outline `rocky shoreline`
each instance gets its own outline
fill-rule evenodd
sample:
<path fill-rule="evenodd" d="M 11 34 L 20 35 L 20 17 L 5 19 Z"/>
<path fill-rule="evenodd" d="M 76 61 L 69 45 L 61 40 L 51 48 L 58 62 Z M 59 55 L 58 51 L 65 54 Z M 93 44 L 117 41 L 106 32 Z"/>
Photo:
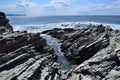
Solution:
<path fill-rule="evenodd" d="M 72 28 L 65 29 L 61 29 L 57 28 L 50 30 L 45 31 L 42 33 L 50 35 L 55 38 L 59 39 L 59 40 L 61 44 L 61 51 L 65 52 L 64 53 L 64 56 L 72 63 L 78 65 L 77 67 L 73 69 L 74 70 L 70 72 L 71 76 L 65 80 L 69 79 L 71 80 L 118 80 L 120 79 L 120 75 L 117 73 L 120 73 L 120 45 L 120 31 L 118 30 L 113 30 L 112 28 L 101 25 L 89 25 L 89 27 L 81 29 L 70 29 Z M 77 79 L 76 78 L 77 76 Z"/>
<path fill-rule="evenodd" d="M 65 28 L 66 29 L 57 28 L 50 30 L 45 31 L 41 33 L 28 33 L 25 31 L 19 32 L 21 31 L 13 31 L 13 29 L 9 22 L 4 13 L 0 12 L 0 80 L 119 80 L 120 78 L 120 31 L 118 30 L 113 30 L 112 28 L 101 25 L 90 25 L 86 28 L 81 29 Z M 74 67 L 68 70 L 66 69 L 61 69 L 59 64 L 57 62 L 57 57 L 58 57 L 55 53 L 55 49 L 51 47 L 41 35 L 42 34 L 46 34 L 58 39 L 61 47 L 61 51 L 62 51 L 64 56 L 71 62 Z"/>

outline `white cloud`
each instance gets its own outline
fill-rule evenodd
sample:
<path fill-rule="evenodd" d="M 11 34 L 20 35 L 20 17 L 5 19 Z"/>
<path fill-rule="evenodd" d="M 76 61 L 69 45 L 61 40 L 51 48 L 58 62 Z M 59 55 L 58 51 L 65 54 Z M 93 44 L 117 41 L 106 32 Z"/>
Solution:
<path fill-rule="evenodd" d="M 19 0 L 18 2 L 11 4 L 4 5 L 0 5 L 0 10 L 7 13 L 18 13 L 23 14 L 21 13 L 26 14 L 29 8 L 29 11 L 31 7 L 31 10 L 35 8 L 35 7 L 39 7 L 38 6 L 37 4 L 32 2 L 32 3 L 28 1 L 30 0 Z"/>
<path fill-rule="evenodd" d="M 120 15 L 120 5 L 117 5 L 117 3 L 113 4 L 90 4 L 82 6 L 76 6 L 75 11 L 79 13 L 77 14 L 87 15 L 85 14 L 90 15 Z M 120 1 L 120 0 L 119 0 L 119 1 Z"/>
<path fill-rule="evenodd" d="M 51 1 L 44 5 L 40 5 L 42 6 L 38 5 L 37 5 L 33 7 L 32 5 L 34 4 L 29 3 L 32 7 L 27 7 L 27 13 L 32 16 L 35 16 L 42 15 L 40 16 L 45 15 L 72 15 L 76 14 L 76 12 L 72 10 L 71 11 L 70 3 L 74 1 L 72 0 L 51 0 Z"/>
<path fill-rule="evenodd" d="M 120 0 L 118 0 L 113 3 L 117 4 L 120 4 Z"/>
<path fill-rule="evenodd" d="M 78 5 L 77 6 L 73 6 L 72 2 L 76 1 L 78 0 L 52 0 L 44 5 L 40 5 L 34 2 L 32 2 L 29 0 L 19 0 L 17 3 L 5 5 L 0 5 L 0 10 L 4 11 L 8 13 L 24 13 L 30 16 L 39 16 L 54 15 L 77 15 L 82 14 L 82 15 L 86 14 L 90 15 L 88 14 L 100 14 L 98 15 L 102 14 L 100 15 L 105 14 L 120 14 L 120 6 L 116 4 L 120 3 L 120 0 L 115 1 L 114 4 L 88 4 L 82 6 Z M 115 4 L 117 5 L 114 5 Z"/>
<path fill-rule="evenodd" d="M 38 7 L 37 3 L 31 2 L 28 1 L 30 0 L 19 0 L 17 4 L 19 8 L 20 7 L 26 7 L 24 8 L 31 7 Z"/>
<path fill-rule="evenodd" d="M 33 2 L 31 2 L 28 0 L 19 0 L 16 4 L 16 8 L 20 11 L 21 11 L 28 15 L 32 16 L 37 15 L 35 16 L 39 15 L 39 11 L 43 11 L 42 10 L 38 4 Z"/>
<path fill-rule="evenodd" d="M 53 0 L 51 1 L 47 4 L 44 6 L 48 7 L 52 7 L 57 9 L 60 8 L 66 7 L 70 5 L 71 0 Z"/>
<path fill-rule="evenodd" d="M 30 0 L 20 0 L 15 4 L 14 8 L 16 8 L 16 12 L 21 13 L 19 12 L 24 13 L 25 13 L 30 16 L 37 16 L 52 15 L 65 15 L 69 14 L 67 15 L 71 14 L 69 15 L 76 14 L 76 12 L 72 11 L 70 7 L 68 7 L 73 0 L 52 0 L 46 4 L 44 5 L 38 5 L 38 4 L 34 2 L 30 2 Z"/>
<path fill-rule="evenodd" d="M 75 8 L 79 11 L 90 11 L 93 10 L 91 11 L 96 10 L 104 10 L 114 8 L 114 6 L 113 5 L 101 4 L 92 4 L 83 6 L 78 6 Z"/>

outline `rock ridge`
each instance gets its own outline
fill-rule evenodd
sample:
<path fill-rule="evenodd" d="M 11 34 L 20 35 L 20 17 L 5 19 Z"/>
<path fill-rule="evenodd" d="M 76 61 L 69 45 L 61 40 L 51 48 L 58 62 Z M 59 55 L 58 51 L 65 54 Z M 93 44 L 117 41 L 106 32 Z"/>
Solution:
<path fill-rule="evenodd" d="M 61 45 L 61 49 L 64 53 L 64 56 L 69 59 L 69 60 L 72 63 L 77 65 L 70 73 L 69 71 L 70 76 L 66 75 L 66 80 L 118 80 L 120 79 L 120 75 L 118 74 L 116 74 L 120 72 L 120 56 L 119 51 L 120 51 L 119 47 L 120 43 L 120 31 L 118 30 L 114 30 L 111 28 L 107 26 L 99 25 L 94 25 L 90 24 L 88 27 L 81 29 L 77 29 L 65 28 L 67 29 L 56 28 L 42 32 L 42 33 L 50 35 L 58 39 Z"/>
<path fill-rule="evenodd" d="M 57 57 L 58 56 L 54 53 L 54 49 L 47 44 L 45 39 L 40 36 L 40 33 L 28 33 L 25 31 L 13 31 L 13 30 L 12 26 L 8 23 L 10 21 L 6 18 L 5 13 L 1 12 L 0 13 L 0 80 L 43 80 L 52 78 L 51 80 L 55 80 L 57 79 L 53 79 L 57 76 L 60 76 L 58 75 L 57 75 L 58 67 L 55 66 L 59 64 L 56 63 Z M 54 75 L 50 75 L 50 73 L 52 74 Z M 55 71 L 57 72 L 54 72 Z"/>

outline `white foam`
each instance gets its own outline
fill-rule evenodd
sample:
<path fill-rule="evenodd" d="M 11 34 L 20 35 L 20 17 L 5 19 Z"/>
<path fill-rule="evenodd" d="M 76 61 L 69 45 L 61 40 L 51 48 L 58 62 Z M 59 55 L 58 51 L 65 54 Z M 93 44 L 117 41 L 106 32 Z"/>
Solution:
<path fill-rule="evenodd" d="M 90 25 L 88 24 L 99 25 L 101 24 L 105 26 L 109 26 L 114 29 L 119 29 L 120 31 L 120 24 L 114 24 L 104 23 L 92 22 L 67 22 L 67 24 L 70 23 L 68 24 L 76 25 L 81 24 L 79 26 L 84 27 Z M 66 22 L 63 23 L 66 24 Z M 74 26 L 73 26 L 74 28 L 76 27 Z M 81 26 L 81 25 L 82 25 L 83 26 Z"/>
<path fill-rule="evenodd" d="M 13 25 L 14 27 L 13 26 L 15 32 L 16 31 L 26 31 L 34 33 L 39 32 L 43 32 L 41 31 L 48 30 L 54 28 L 53 26 L 57 26 L 54 24 L 34 24 L 36 25 L 32 24 L 34 25 Z"/>
<path fill-rule="evenodd" d="M 40 24 L 26 25 L 13 25 L 14 31 L 27 31 L 33 33 L 40 32 L 51 29 L 56 28 L 72 28 L 79 29 L 87 27 L 89 24 L 98 25 L 103 24 L 105 26 L 109 26 L 114 29 L 120 29 L 120 25 L 116 24 L 108 24 L 104 23 L 90 22 L 60 22 L 62 23 L 58 23 L 44 24 Z"/>

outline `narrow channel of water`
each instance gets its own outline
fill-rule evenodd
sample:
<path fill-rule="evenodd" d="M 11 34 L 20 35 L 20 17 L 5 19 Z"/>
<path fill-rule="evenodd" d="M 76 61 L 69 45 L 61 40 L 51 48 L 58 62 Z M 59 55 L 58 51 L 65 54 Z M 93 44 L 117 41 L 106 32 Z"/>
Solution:
<path fill-rule="evenodd" d="M 46 39 L 47 44 L 54 48 L 56 54 L 58 55 L 57 62 L 60 64 L 61 68 L 66 69 L 71 69 L 72 67 L 71 63 L 64 57 L 63 52 L 61 52 L 60 45 L 61 44 L 59 44 L 57 39 L 50 36 L 51 35 L 41 34 L 41 36 L 45 39 Z"/>

